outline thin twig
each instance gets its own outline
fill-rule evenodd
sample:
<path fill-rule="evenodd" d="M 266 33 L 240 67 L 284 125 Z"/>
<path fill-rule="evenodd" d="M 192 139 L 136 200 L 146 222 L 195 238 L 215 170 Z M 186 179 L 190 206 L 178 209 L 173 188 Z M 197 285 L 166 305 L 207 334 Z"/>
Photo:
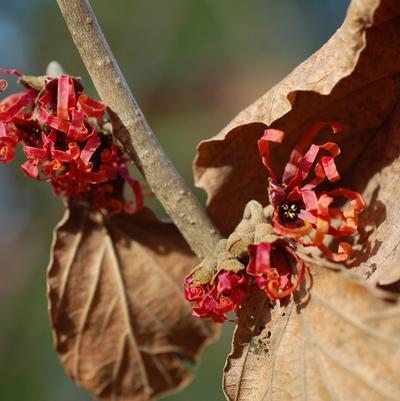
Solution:
<path fill-rule="evenodd" d="M 115 114 L 113 123 L 120 122 L 120 127 L 116 131 L 118 138 L 131 158 L 139 167 L 151 188 L 181 232 L 195 253 L 199 256 L 204 256 L 212 252 L 216 243 L 221 237 L 192 193 L 161 148 L 135 100 L 106 40 L 88 0 L 57 0 L 67 26 L 98 92 L 101 98 Z"/>

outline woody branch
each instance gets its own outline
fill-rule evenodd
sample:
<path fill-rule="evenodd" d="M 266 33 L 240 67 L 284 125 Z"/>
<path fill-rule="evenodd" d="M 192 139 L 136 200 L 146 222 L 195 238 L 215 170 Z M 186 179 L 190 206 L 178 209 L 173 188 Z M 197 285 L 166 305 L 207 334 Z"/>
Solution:
<path fill-rule="evenodd" d="M 127 83 L 109 46 L 88 0 L 57 0 L 59 6 L 75 44 L 101 98 L 110 108 L 114 117 L 114 126 L 118 125 L 115 133 L 127 153 L 139 168 L 149 185 L 189 244 L 195 253 L 200 257 L 211 253 L 220 236 L 203 209 L 162 149 L 148 124 Z"/>

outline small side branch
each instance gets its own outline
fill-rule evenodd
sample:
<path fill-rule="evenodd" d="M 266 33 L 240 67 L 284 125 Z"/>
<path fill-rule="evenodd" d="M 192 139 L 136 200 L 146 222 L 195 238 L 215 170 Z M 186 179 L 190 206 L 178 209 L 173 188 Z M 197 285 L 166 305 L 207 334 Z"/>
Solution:
<path fill-rule="evenodd" d="M 198 256 L 202 257 L 212 252 L 216 243 L 221 237 L 207 216 L 205 212 L 161 148 L 159 144 L 135 100 L 106 40 L 88 0 L 57 0 L 59 6 L 72 37 L 99 94 L 102 99 L 115 114 L 114 122 L 120 123 L 120 129 L 116 130 L 119 139 L 128 154 L 142 172 L 149 185 L 193 250 Z"/>

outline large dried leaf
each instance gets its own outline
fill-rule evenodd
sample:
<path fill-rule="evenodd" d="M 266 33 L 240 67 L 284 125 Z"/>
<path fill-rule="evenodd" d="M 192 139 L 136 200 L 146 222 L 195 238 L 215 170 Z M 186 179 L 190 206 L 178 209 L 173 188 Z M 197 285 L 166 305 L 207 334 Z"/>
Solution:
<path fill-rule="evenodd" d="M 344 133 L 336 137 L 342 148 L 339 164 L 346 185 L 363 193 L 369 205 L 369 210 L 363 213 L 361 248 L 354 263 L 361 275 L 384 285 L 400 279 L 400 248 L 397 243 L 400 233 L 398 198 L 400 191 L 400 108 L 399 104 L 400 88 L 400 2 L 396 0 L 352 0 L 346 18 L 342 26 L 325 45 L 261 98 L 242 112 L 217 136 L 200 144 L 195 164 L 195 176 L 197 185 L 205 189 L 209 197 L 209 213 L 224 234 L 230 233 L 240 219 L 245 205 L 251 198 L 266 204 L 266 172 L 261 163 L 256 143 L 267 125 L 282 129 L 287 133 L 285 143 L 273 149 L 273 163 L 282 168 L 298 138 L 316 121 L 337 120 L 344 125 Z"/>
<path fill-rule="evenodd" d="M 52 261 L 48 273 L 48 289 L 50 314 L 56 348 L 67 372 L 73 380 L 89 389 L 94 395 L 103 400 L 122 401 L 142 401 L 149 400 L 186 383 L 192 377 L 181 362 L 185 361 L 196 362 L 203 347 L 210 337 L 209 327 L 202 321 L 191 316 L 191 307 L 182 296 L 181 281 L 196 261 L 179 233 L 172 224 L 160 222 L 148 209 L 132 216 L 122 216 L 104 220 L 98 213 L 90 212 L 83 206 L 74 205 L 70 207 L 55 233 Z"/>
<path fill-rule="evenodd" d="M 240 310 L 238 326 L 235 333 L 233 347 L 225 368 L 224 389 L 229 401 L 296 401 L 300 400 L 317 401 L 385 401 L 400 401 L 400 304 L 389 303 L 375 296 L 364 285 L 349 276 L 347 272 L 337 273 L 321 267 L 314 267 L 312 281 L 307 284 L 311 287 L 309 295 L 283 306 L 271 306 L 263 293 L 257 291 Z"/>

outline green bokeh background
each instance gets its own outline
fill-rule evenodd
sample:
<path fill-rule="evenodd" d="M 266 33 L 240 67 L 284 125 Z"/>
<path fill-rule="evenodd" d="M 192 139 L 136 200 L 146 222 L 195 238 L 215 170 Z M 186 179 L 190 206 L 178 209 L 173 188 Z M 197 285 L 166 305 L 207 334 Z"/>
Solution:
<path fill-rule="evenodd" d="M 192 181 L 191 165 L 197 142 L 217 133 L 239 111 L 265 92 L 323 44 L 340 25 L 345 15 L 349 0 L 137 0 L 94 0 L 93 5 L 103 29 L 135 95 L 160 142 L 190 186 Z M 84 401 L 92 399 L 87 392 L 70 381 L 64 372 L 53 349 L 47 313 L 45 277 L 52 228 L 62 215 L 61 201 L 54 197 L 46 185 L 33 182 L 23 176 L 17 163 L 0 166 L 0 351 L 0 401 Z M 0 0 L 0 67 L 15 67 L 30 75 L 43 73 L 49 60 L 58 60 L 68 73 L 82 77 L 89 92 L 95 96 L 93 87 L 65 26 L 54 0 Z M 207 349 L 193 381 L 183 392 L 165 398 L 169 400 L 216 401 L 224 399 L 220 385 L 225 357 L 229 351 L 233 325 L 226 324 L 220 341 Z M 195 190 L 198 197 L 205 203 L 205 196 L 201 191 Z"/>

